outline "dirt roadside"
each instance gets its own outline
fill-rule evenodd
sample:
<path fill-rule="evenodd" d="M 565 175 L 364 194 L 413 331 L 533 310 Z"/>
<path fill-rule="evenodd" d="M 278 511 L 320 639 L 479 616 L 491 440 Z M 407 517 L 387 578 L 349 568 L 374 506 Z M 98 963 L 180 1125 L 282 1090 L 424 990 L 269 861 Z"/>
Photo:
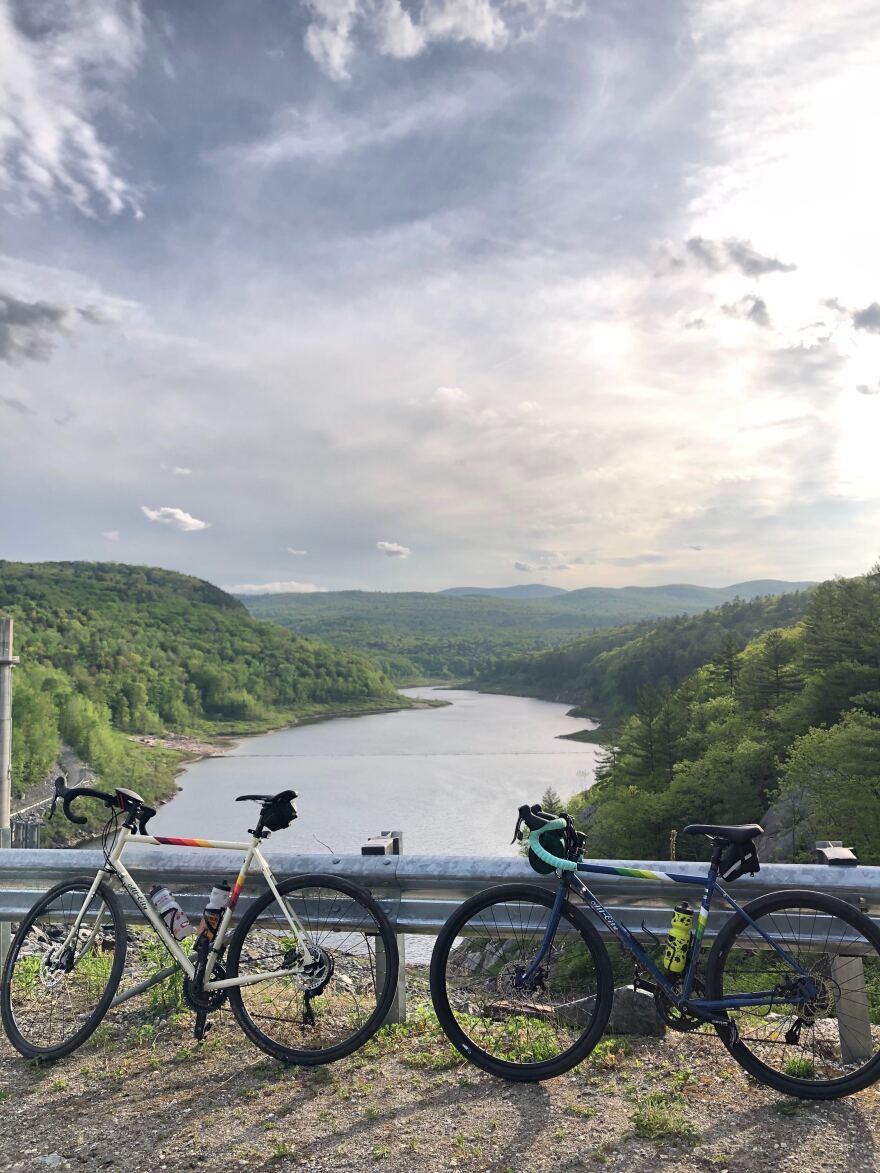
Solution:
<path fill-rule="evenodd" d="M 797 1102 L 757 1085 L 740 1071 L 715 1039 L 671 1034 L 665 1039 L 603 1040 L 591 1058 L 570 1074 L 539 1085 L 502 1083 L 466 1064 L 445 1042 L 427 1005 L 413 1005 L 408 1026 L 389 1028 L 351 1058 L 326 1068 L 285 1068 L 251 1047 L 227 1011 L 214 1016 L 215 1026 L 202 1045 L 192 1041 L 190 1013 L 159 1016 L 135 999 L 109 1016 L 94 1038 L 71 1058 L 49 1066 L 28 1065 L 0 1041 L 0 1169 L 25 1173 L 47 1169 L 151 1171 L 205 1168 L 329 1171 L 421 1171 L 453 1169 L 489 1173 L 555 1173 L 583 1168 L 613 1173 L 724 1173 L 880 1170 L 880 1086 L 840 1102 Z"/>

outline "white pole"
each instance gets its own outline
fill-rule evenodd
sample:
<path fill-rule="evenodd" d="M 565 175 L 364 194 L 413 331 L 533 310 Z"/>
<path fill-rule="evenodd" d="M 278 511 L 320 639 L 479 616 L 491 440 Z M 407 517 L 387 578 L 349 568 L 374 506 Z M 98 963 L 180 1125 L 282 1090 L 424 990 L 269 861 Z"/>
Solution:
<path fill-rule="evenodd" d="M 12 734 L 12 667 L 19 661 L 12 655 L 13 639 L 13 618 L 0 617 L 0 848 L 11 848 L 11 756 Z M 5 962 L 10 940 L 10 922 L 0 922 L 0 964 Z"/>

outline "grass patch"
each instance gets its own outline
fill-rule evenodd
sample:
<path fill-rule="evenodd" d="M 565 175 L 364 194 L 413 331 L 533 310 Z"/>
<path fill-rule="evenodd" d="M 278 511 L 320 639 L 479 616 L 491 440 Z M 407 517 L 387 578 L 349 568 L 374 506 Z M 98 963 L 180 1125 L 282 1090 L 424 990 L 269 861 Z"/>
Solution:
<path fill-rule="evenodd" d="M 630 1118 L 634 1135 L 643 1139 L 692 1146 L 699 1140 L 699 1133 L 686 1118 L 681 1110 L 678 1097 L 660 1092 L 651 1092 L 638 1106 Z"/>
<path fill-rule="evenodd" d="M 574 1104 L 565 1106 L 565 1112 L 570 1115 L 583 1119 L 593 1119 L 596 1115 L 596 1109 L 591 1107 Z"/>
<path fill-rule="evenodd" d="M 815 1075 L 815 1066 L 812 1060 L 803 1056 L 798 1056 L 788 1059 L 783 1066 L 783 1072 L 792 1077 L 806 1079 L 812 1079 Z"/>
<path fill-rule="evenodd" d="M 632 1048 L 628 1040 L 612 1037 L 602 1038 L 587 1058 L 589 1064 L 608 1070 L 612 1070 L 620 1067 L 622 1060 L 632 1054 Z"/>

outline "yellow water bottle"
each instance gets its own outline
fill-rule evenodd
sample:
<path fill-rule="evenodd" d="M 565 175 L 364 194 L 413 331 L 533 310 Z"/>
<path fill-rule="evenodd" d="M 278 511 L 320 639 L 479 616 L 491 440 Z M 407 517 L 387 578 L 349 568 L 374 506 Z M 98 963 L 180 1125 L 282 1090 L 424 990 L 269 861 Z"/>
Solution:
<path fill-rule="evenodd" d="M 664 956 L 664 966 L 668 973 L 679 974 L 684 971 L 686 964 L 694 911 L 685 899 L 674 908 L 666 942 Z"/>

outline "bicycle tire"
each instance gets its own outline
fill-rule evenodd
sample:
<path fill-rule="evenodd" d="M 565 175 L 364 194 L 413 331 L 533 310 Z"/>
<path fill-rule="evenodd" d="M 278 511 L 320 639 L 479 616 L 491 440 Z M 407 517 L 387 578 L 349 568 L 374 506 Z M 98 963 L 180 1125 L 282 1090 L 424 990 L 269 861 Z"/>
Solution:
<path fill-rule="evenodd" d="M 554 904 L 554 892 L 527 883 L 496 886 L 477 894 L 461 905 L 446 922 L 437 938 L 430 965 L 430 986 L 433 1005 L 441 1026 L 452 1045 L 472 1063 L 495 1076 L 509 1081 L 536 1082 L 558 1076 L 580 1063 L 592 1050 L 603 1033 L 611 1010 L 613 991 L 613 972 L 608 952 L 597 931 L 583 911 L 565 899 L 560 914 L 580 936 L 581 941 L 594 966 L 596 975 L 595 1001 L 586 1027 L 571 1045 L 553 1058 L 535 1062 L 516 1062 L 493 1055 L 468 1035 L 455 1015 L 449 997 L 449 962 L 457 940 L 469 924 L 473 935 L 480 936 L 475 918 L 492 906 L 516 903 L 532 903 L 549 910 Z M 535 934 L 530 922 L 522 935 Z M 504 945 L 498 938 L 503 959 Z"/>
<path fill-rule="evenodd" d="M 372 925 L 366 936 L 374 936 L 381 941 L 385 959 L 381 990 L 376 992 L 375 1005 L 366 1019 L 352 1035 L 332 1046 L 312 1048 L 290 1046 L 273 1038 L 261 1028 L 245 1002 L 243 990 L 253 990 L 254 986 L 229 988 L 229 1002 L 239 1025 L 255 1045 L 282 1062 L 310 1066 L 334 1062 L 345 1057 L 366 1043 L 382 1025 L 389 1012 L 397 985 L 399 961 L 396 937 L 388 918 L 374 898 L 364 889 L 340 877 L 318 874 L 294 877 L 277 886 L 281 897 L 306 888 L 332 890 L 359 904 L 372 917 Z M 227 979 L 240 976 L 242 952 L 249 934 L 258 919 L 276 900 L 271 890 L 257 900 L 246 913 L 232 938 L 225 967 Z M 355 956 L 341 953 L 361 971 L 361 978 L 366 977 L 368 969 L 375 984 L 379 966 L 374 967 L 367 942 L 367 966 Z M 310 945 L 318 943 L 314 930 L 310 932 L 308 914 L 297 913 L 300 923 L 311 938 Z M 277 1017 L 265 1016 L 265 1020 L 279 1022 Z M 332 929 L 324 928 L 325 934 L 334 933 Z M 334 959 L 333 976 L 337 963 Z"/>
<path fill-rule="evenodd" d="M 26 1037 L 21 1011 L 16 1016 L 16 1002 L 13 992 L 16 962 L 29 960 L 35 954 L 21 957 L 22 947 L 40 915 L 67 892 L 80 893 L 84 899 L 95 880 L 87 877 L 61 882 L 42 896 L 22 920 L 12 941 L 0 981 L 0 1015 L 6 1034 L 12 1046 L 28 1059 L 55 1060 L 70 1054 L 88 1039 L 100 1023 L 112 1001 L 122 976 L 127 947 L 125 922 L 118 899 L 108 884 L 102 881 L 96 890 L 94 900 L 99 898 L 109 911 L 114 933 L 113 957 L 104 991 L 83 1023 L 69 1038 L 50 1046 L 41 1046 Z M 40 929 L 41 939 L 46 939 L 46 933 Z M 75 972 L 75 965 L 66 973 Z"/>
<path fill-rule="evenodd" d="M 728 921 L 719 934 L 707 959 L 706 977 L 707 998 L 716 999 L 728 996 L 737 985 L 749 988 L 748 965 L 755 974 L 756 961 L 746 962 L 747 957 L 764 959 L 752 981 L 762 987 L 767 981 L 769 951 L 758 948 L 758 936 L 745 916 L 758 923 L 772 937 L 771 927 L 783 919 L 794 936 L 793 917 L 798 916 L 798 932 L 805 912 L 811 914 L 814 926 L 818 915 L 835 918 L 829 922 L 823 943 L 818 934 L 811 950 L 803 947 L 801 940 L 779 942 L 804 965 L 814 957 L 815 976 L 821 976 L 824 990 L 812 1023 L 806 1024 L 811 1034 L 812 1059 L 794 1054 L 785 1059 L 788 1042 L 783 1030 L 786 1018 L 796 1020 L 798 1016 L 776 1014 L 771 1003 L 762 1024 L 753 1020 L 763 1017 L 752 1008 L 742 1011 L 742 1024 L 734 1017 L 738 1028 L 736 1041 L 731 1043 L 724 1025 L 715 1028 L 733 1058 L 756 1079 L 784 1093 L 804 1099 L 834 1099 L 860 1091 L 880 1078 L 880 1007 L 874 1007 L 875 1024 L 867 1028 L 875 1053 L 859 1069 L 826 1079 L 807 1078 L 811 1063 L 814 1074 L 825 1066 L 846 1068 L 846 1056 L 840 1038 L 840 1017 L 821 1018 L 822 1009 L 837 1010 L 839 994 L 846 992 L 832 965 L 829 944 L 832 925 L 840 921 L 865 939 L 857 950 L 870 969 L 869 990 L 874 982 L 880 983 L 880 931 L 864 913 L 832 895 L 814 891 L 791 890 L 772 893 L 752 901 Z M 777 1070 L 759 1057 L 769 1058 L 779 1047 L 779 1057 L 790 1070 Z M 834 1026 L 823 1032 L 818 1023 L 837 1022 L 838 1043 L 834 1041 Z M 742 962 L 735 961 L 737 941 L 742 943 Z M 862 1013 L 868 1014 L 867 995 Z M 783 998 L 774 1005 L 785 1007 Z M 781 967 L 781 959 L 772 963 Z"/>

